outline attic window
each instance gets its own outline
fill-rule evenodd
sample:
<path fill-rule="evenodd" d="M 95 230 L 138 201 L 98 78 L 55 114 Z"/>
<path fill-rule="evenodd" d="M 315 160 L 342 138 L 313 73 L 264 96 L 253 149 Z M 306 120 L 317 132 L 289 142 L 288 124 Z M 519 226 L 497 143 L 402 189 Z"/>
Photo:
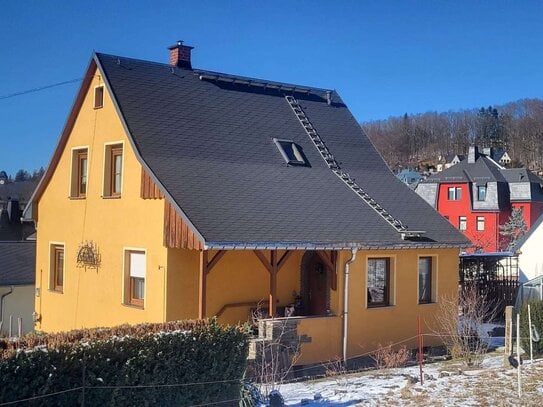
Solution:
<path fill-rule="evenodd" d="M 305 166 L 308 164 L 303 152 L 302 148 L 291 140 L 281 139 L 274 138 L 273 140 L 280 152 L 283 158 L 288 165 Z"/>
<path fill-rule="evenodd" d="M 94 109 L 98 109 L 103 107 L 104 91 L 104 87 L 102 86 L 98 86 L 94 88 Z"/>

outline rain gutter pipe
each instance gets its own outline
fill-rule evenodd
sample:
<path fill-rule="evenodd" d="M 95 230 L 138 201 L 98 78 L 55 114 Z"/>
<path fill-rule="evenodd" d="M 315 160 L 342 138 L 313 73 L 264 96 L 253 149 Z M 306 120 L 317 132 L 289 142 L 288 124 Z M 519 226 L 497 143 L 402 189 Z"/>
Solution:
<path fill-rule="evenodd" d="M 5 293 L 0 296 L 0 322 L 4 323 L 3 322 L 4 318 L 4 298 L 13 293 L 13 286 L 11 286 L 10 289 L 10 291 Z M 2 323 L 1 325 L 3 325 Z"/>
<path fill-rule="evenodd" d="M 343 361 L 345 365 L 347 362 L 348 326 L 348 312 L 349 274 L 350 265 L 355 261 L 357 253 L 358 248 L 353 248 L 351 252 L 351 258 L 347 261 L 345 265 L 344 276 L 344 293 L 343 316 L 343 329 L 342 333 L 343 339 Z"/>

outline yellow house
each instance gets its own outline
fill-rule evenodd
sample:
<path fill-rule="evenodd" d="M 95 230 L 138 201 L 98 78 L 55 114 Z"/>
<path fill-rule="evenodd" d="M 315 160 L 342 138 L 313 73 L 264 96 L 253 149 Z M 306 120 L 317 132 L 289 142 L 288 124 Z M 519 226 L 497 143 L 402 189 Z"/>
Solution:
<path fill-rule="evenodd" d="M 222 324 L 248 320 L 256 308 L 265 315 L 284 316 L 287 312 L 297 323 L 297 335 L 304 338 L 298 365 L 362 354 L 378 344 L 399 341 L 415 335 L 419 315 L 428 331 L 442 295 L 456 296 L 459 248 L 467 243 L 463 236 L 393 175 L 336 92 L 192 69 L 191 48 L 180 43 L 170 47 L 169 65 L 103 54 L 94 54 L 47 171 L 25 211 L 25 217 L 34 219 L 37 226 L 36 295 L 37 331 L 57 331 L 87 327 L 217 316 Z"/>

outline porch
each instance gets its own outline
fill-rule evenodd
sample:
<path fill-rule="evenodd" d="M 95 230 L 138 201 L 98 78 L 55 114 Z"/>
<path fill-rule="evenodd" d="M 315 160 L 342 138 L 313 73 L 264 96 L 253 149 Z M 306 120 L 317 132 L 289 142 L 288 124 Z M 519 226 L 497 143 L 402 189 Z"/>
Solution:
<path fill-rule="evenodd" d="M 338 297 L 337 293 L 338 279 L 337 267 L 339 255 L 338 251 L 316 250 L 225 250 L 211 251 L 203 250 L 199 252 L 198 309 L 198 318 L 216 317 L 222 322 L 255 322 L 262 319 L 273 318 L 311 316 L 327 316 L 337 313 Z"/>

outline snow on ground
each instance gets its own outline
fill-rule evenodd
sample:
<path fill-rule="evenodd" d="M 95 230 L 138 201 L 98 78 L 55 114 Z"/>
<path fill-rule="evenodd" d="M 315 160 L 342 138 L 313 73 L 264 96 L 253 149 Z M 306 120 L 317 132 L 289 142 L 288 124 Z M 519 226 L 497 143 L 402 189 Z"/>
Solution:
<path fill-rule="evenodd" d="M 523 396 L 519 401 L 517 390 L 517 371 L 511 367 L 503 368 L 503 353 L 495 352 L 486 358 L 481 369 L 466 369 L 460 362 L 452 361 L 435 363 L 424 366 L 425 381 L 423 385 L 418 383 L 419 371 L 418 367 L 364 372 L 346 375 L 329 377 L 324 379 L 285 384 L 278 386 L 287 406 L 305 406 L 309 407 L 320 406 L 342 407 L 353 406 L 480 406 L 543 406 L 543 360 L 534 361 L 533 366 L 527 360 L 522 367 L 522 382 Z"/>

